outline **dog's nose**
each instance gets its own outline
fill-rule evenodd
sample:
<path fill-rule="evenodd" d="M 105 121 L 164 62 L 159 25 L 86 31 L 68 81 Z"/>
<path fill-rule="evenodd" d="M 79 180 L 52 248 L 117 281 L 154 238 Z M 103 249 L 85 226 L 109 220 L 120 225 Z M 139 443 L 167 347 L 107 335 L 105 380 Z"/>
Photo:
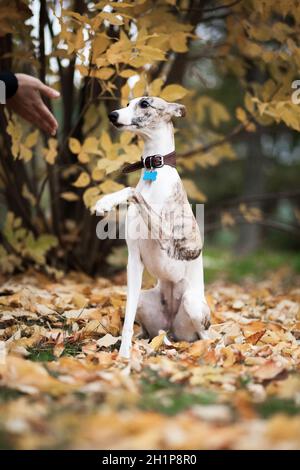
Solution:
<path fill-rule="evenodd" d="M 118 112 L 116 111 L 111 112 L 108 116 L 109 120 L 114 124 L 117 122 L 118 118 Z"/>

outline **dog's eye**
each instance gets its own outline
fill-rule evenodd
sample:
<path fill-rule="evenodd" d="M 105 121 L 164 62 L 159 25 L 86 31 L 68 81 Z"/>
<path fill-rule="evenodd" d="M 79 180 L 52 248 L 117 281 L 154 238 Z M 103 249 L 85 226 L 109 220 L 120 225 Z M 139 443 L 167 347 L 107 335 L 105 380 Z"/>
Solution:
<path fill-rule="evenodd" d="M 140 107 L 142 108 L 146 108 L 150 106 L 148 102 L 149 101 L 143 100 L 140 102 Z"/>

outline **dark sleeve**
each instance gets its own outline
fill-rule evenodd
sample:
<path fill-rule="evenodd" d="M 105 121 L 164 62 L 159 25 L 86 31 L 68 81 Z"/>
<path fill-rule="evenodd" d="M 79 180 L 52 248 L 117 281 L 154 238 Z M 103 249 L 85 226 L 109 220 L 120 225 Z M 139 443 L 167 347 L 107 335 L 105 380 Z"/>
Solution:
<path fill-rule="evenodd" d="M 4 72 L 0 72 L 0 81 L 3 81 L 5 85 L 6 93 L 6 99 L 8 99 L 15 95 L 16 92 L 18 88 L 18 81 L 16 77 L 12 72 L 8 71 Z"/>

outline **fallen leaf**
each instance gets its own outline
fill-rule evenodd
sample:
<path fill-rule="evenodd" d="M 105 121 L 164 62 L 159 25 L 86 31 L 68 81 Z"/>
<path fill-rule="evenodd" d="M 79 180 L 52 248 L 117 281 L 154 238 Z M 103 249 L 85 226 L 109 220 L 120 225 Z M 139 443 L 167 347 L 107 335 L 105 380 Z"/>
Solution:
<path fill-rule="evenodd" d="M 102 347 L 109 347 L 115 344 L 120 340 L 121 340 L 121 336 L 115 337 L 108 333 L 109 334 L 107 334 L 97 341 L 97 346 L 101 348 Z"/>

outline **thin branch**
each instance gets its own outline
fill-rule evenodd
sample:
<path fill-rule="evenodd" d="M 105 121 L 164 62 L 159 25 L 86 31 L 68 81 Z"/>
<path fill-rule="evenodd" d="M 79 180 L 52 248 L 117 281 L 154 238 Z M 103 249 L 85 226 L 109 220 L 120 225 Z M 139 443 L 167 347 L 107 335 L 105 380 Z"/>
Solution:
<path fill-rule="evenodd" d="M 258 220 L 251 223 L 247 222 L 244 218 L 239 220 L 236 220 L 234 225 L 226 228 L 233 228 L 237 225 L 258 225 L 277 230 L 287 233 L 292 234 L 298 237 L 300 236 L 300 228 L 292 225 L 285 224 L 281 222 L 272 220 Z M 209 224 L 205 224 L 204 228 L 204 232 L 207 233 L 222 229 L 227 227 L 220 222 L 216 222 Z"/>
<path fill-rule="evenodd" d="M 268 201 L 272 200 L 285 199 L 291 199 L 296 198 L 300 196 L 300 190 L 293 191 L 285 191 L 279 192 L 265 193 L 254 195 L 246 195 L 243 197 L 237 198 L 233 198 L 226 201 L 220 202 L 217 207 L 208 208 L 206 213 L 213 214 L 225 210 L 230 210 L 230 207 L 235 206 L 241 203 L 247 203 Z"/>
<path fill-rule="evenodd" d="M 243 0 L 236 0 L 231 3 L 226 4 L 217 6 L 218 7 L 206 8 L 196 8 L 198 7 L 185 8 L 179 9 L 180 12 L 189 11 L 199 11 L 203 13 L 215 12 L 216 11 L 225 9 L 233 7 L 241 2 Z"/>
<path fill-rule="evenodd" d="M 184 158 L 189 157 L 197 153 L 204 153 L 211 150 L 212 149 L 230 141 L 243 131 L 249 123 L 251 121 L 246 121 L 248 122 L 238 124 L 233 130 L 232 132 L 223 138 L 214 142 L 210 143 L 206 145 L 201 145 L 185 152 L 178 154 L 178 158 Z"/>
<path fill-rule="evenodd" d="M 209 8 L 205 8 L 201 11 L 203 11 L 203 13 L 212 12 L 227 8 L 230 8 L 240 3 L 243 0 L 236 0 L 232 2 L 227 4 L 222 5 L 215 7 Z"/>

